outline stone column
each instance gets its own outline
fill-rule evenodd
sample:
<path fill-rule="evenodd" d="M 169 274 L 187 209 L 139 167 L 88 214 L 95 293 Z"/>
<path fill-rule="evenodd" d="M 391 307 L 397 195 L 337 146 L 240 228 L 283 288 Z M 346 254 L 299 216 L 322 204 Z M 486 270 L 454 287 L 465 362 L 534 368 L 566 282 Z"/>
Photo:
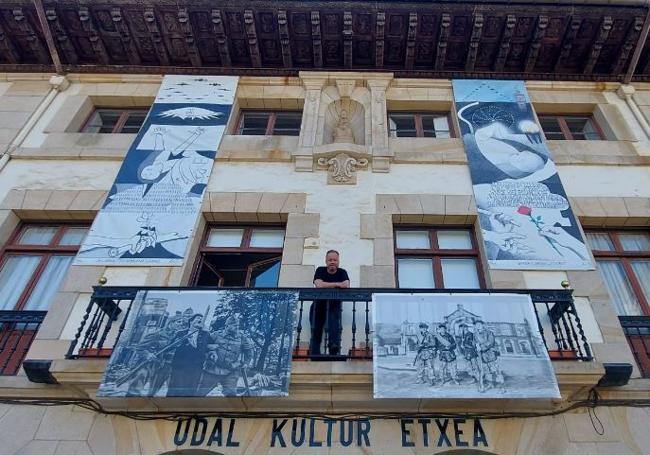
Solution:
<path fill-rule="evenodd" d="M 321 93 L 327 78 L 320 74 L 301 73 L 300 77 L 305 88 L 305 97 L 300 136 L 297 150 L 293 152 L 296 171 L 300 171 L 309 172 L 313 171 L 313 148 L 316 142 L 316 135 L 318 124 L 318 119 L 321 96 Z"/>
<path fill-rule="evenodd" d="M 371 93 L 371 130 L 373 161 L 372 168 L 373 172 L 389 172 L 390 160 L 393 154 L 388 145 L 388 128 L 386 98 L 386 91 L 392 79 L 392 75 L 386 75 L 382 77 L 374 77 L 366 81 Z"/>

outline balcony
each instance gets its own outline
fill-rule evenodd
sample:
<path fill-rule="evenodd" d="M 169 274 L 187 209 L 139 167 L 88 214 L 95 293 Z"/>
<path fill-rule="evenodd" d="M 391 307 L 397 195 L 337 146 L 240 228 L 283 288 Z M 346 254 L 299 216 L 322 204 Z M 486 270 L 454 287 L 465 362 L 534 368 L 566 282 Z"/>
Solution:
<path fill-rule="evenodd" d="M 372 293 L 481 293 L 475 290 L 383 289 L 351 289 L 333 290 L 306 288 L 291 289 L 299 294 L 298 321 L 295 326 L 293 345 L 293 360 L 288 397 L 234 397 L 230 398 L 208 397 L 143 397 L 107 398 L 94 396 L 113 348 L 124 331 L 130 314 L 135 311 L 134 300 L 139 290 L 189 290 L 189 288 L 97 287 L 83 314 L 77 313 L 79 324 L 65 359 L 54 359 L 49 370 L 62 387 L 66 387 L 76 396 L 95 399 L 108 409 L 136 408 L 175 411 L 180 409 L 211 410 L 217 405 L 222 412 L 295 412 L 299 410 L 319 411 L 332 413 L 387 412 L 403 411 L 405 407 L 422 412 L 441 412 L 458 408 L 459 400 L 407 399 L 373 399 L 373 354 L 376 349 L 378 355 L 415 355 L 404 350 L 418 348 L 397 339 L 397 346 L 373 345 Z M 551 358 L 563 400 L 580 399 L 600 380 L 604 372 L 602 365 L 592 361 L 592 354 L 572 299 L 571 290 L 497 290 L 483 293 L 488 294 L 511 293 L 530 294 L 538 328 Z M 310 338 L 309 313 L 311 301 L 333 299 L 342 301 L 342 343 L 339 355 L 310 355 L 308 347 Z M 532 404 L 524 400 L 483 400 L 480 404 L 470 400 L 460 400 L 474 409 L 500 412 L 513 409 L 530 410 Z M 504 356 L 519 356 L 526 355 L 515 342 L 513 352 L 503 342 L 500 346 Z M 558 405 L 554 400 L 534 403 L 536 409 L 551 409 Z M 251 292 L 255 289 L 229 289 L 235 292 Z M 386 350 L 398 349 L 397 353 Z"/>
<path fill-rule="evenodd" d="M 0 311 L 0 376 L 6 376 L 15 375 L 19 370 L 23 360 L 37 332 L 47 313 L 46 311 Z"/>
<path fill-rule="evenodd" d="M 371 310 L 373 293 L 476 293 L 476 290 L 386 289 L 341 289 L 337 290 L 296 288 L 299 298 L 299 315 L 294 337 L 293 359 L 300 361 L 328 361 L 371 360 L 373 356 Z M 187 288 L 96 287 L 66 356 L 68 359 L 109 357 L 115 344 L 123 332 L 137 292 L 141 290 L 164 289 L 182 290 Z M 523 293 L 531 296 L 538 327 L 550 356 L 554 360 L 573 360 L 592 361 L 592 354 L 572 299 L 571 291 L 562 290 L 497 290 L 489 293 Z M 313 300 L 342 300 L 343 315 L 342 330 L 342 349 L 338 355 L 314 355 L 309 353 L 309 306 Z M 516 354 L 517 346 L 508 346 L 504 343 L 501 348 L 503 355 Z M 321 352 L 325 352 L 324 347 L 327 343 L 327 329 L 325 333 Z M 237 292 L 251 292 L 247 289 L 228 289 Z"/>
<path fill-rule="evenodd" d="M 619 316 L 620 322 L 643 378 L 650 378 L 650 316 Z"/>

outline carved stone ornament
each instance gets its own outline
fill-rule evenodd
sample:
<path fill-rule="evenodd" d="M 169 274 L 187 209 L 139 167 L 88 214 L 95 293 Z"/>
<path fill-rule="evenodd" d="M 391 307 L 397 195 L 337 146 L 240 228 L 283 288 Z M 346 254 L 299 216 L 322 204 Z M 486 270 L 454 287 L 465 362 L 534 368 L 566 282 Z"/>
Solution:
<path fill-rule="evenodd" d="M 355 158 L 345 153 L 340 153 L 330 158 L 324 157 L 318 159 L 318 164 L 323 167 L 327 167 L 328 171 L 328 184 L 355 185 L 357 180 L 356 175 L 357 169 L 366 168 L 369 162 L 367 158 Z"/>

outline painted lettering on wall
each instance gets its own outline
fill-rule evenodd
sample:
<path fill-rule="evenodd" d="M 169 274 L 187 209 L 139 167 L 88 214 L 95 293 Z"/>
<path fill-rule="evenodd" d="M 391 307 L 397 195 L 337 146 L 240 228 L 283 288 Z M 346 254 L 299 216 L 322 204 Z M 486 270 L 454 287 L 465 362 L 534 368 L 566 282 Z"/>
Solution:
<path fill-rule="evenodd" d="M 348 447 L 372 447 L 372 421 L 368 419 L 347 420 L 343 419 L 287 418 L 272 420 L 268 440 L 269 448 Z M 405 418 L 390 421 L 400 427 L 401 441 L 395 441 L 402 447 L 489 447 L 488 439 L 479 419 L 468 419 Z M 201 417 L 182 420 L 178 422 L 173 440 L 175 446 L 232 447 L 240 447 L 241 443 L 237 431 L 238 419 L 206 418 Z"/>

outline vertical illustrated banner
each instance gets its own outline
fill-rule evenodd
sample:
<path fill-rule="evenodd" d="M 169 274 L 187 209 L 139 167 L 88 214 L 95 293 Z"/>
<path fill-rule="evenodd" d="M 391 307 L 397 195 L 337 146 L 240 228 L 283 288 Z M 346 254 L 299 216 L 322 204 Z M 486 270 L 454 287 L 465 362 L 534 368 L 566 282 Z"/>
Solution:
<path fill-rule="evenodd" d="M 165 76 L 157 97 L 141 129 L 127 154 L 104 204 L 74 262 L 81 265 L 182 265 L 197 219 L 216 153 L 230 114 L 238 81 L 237 77 L 216 76 L 212 77 L 180 76 Z"/>
<path fill-rule="evenodd" d="M 147 396 L 151 397 L 192 396 L 288 396 L 294 323 L 299 294 L 292 291 L 162 290 L 158 291 L 140 291 L 135 300 L 124 330 L 111 356 L 97 394 L 99 396 Z"/>
<path fill-rule="evenodd" d="M 532 398 L 547 399 L 560 397 L 556 376 L 539 330 L 530 296 L 521 294 L 373 294 L 374 339 L 373 344 L 374 398 Z"/>
<path fill-rule="evenodd" d="M 485 249 L 490 267 L 496 269 L 580 270 L 594 268 L 555 166 L 531 107 L 524 81 L 453 80 L 453 89 L 457 115 L 470 169 Z"/>

